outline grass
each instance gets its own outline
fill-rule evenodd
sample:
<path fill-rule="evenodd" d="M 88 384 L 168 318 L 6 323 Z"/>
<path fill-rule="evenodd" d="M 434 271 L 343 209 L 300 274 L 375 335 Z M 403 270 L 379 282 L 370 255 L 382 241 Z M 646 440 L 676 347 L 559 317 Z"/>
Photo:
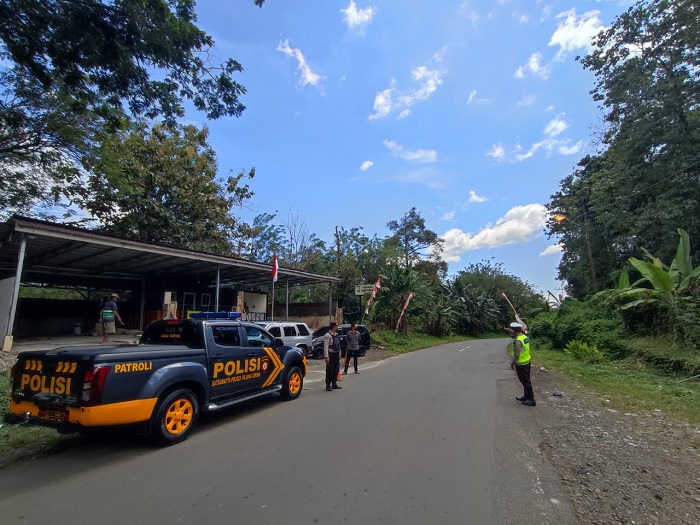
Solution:
<path fill-rule="evenodd" d="M 585 387 L 610 400 L 609 406 L 625 411 L 644 410 L 652 411 L 657 409 L 672 417 L 685 420 L 693 424 L 700 424 L 700 382 L 697 378 L 688 380 L 686 376 L 676 376 L 661 374 L 636 357 L 632 357 L 617 361 L 609 361 L 598 364 L 590 364 L 579 361 L 563 352 L 546 348 L 533 349 L 533 364 L 558 371 Z"/>

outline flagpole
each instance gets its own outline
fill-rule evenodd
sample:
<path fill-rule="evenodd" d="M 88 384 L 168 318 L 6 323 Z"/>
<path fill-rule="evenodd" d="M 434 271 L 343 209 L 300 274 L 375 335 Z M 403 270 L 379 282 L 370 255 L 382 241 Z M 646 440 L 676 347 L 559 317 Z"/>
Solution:
<path fill-rule="evenodd" d="M 274 312 L 275 290 L 275 284 L 277 280 L 278 270 L 278 259 L 276 253 L 273 254 L 272 275 L 272 297 L 271 316 L 271 320 L 274 321 Z"/>

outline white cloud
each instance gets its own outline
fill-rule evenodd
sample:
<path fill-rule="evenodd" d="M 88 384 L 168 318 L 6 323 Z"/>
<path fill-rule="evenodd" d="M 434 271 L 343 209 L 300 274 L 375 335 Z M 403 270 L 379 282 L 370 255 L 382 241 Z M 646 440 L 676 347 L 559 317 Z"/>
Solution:
<path fill-rule="evenodd" d="M 481 17 L 479 13 L 475 10 L 471 8 L 468 1 L 463 1 L 458 10 L 459 13 L 462 14 L 474 24 L 475 24 L 479 21 Z"/>
<path fill-rule="evenodd" d="M 410 111 L 409 109 L 405 109 L 397 116 L 397 120 L 402 120 L 406 118 L 410 115 Z"/>
<path fill-rule="evenodd" d="M 469 202 L 478 203 L 482 203 L 487 201 L 489 200 L 485 197 L 479 196 L 475 191 L 471 190 L 470 189 L 469 196 Z"/>
<path fill-rule="evenodd" d="M 444 221 L 449 222 L 453 221 L 456 215 L 456 212 L 454 211 L 449 211 L 451 212 L 447 212 L 442 216 L 441 220 Z"/>
<path fill-rule="evenodd" d="M 374 107 L 374 114 L 369 117 L 371 120 L 385 117 L 391 113 L 393 106 L 392 96 L 395 89 L 395 80 L 392 80 L 392 86 L 379 93 L 376 94 L 373 109 Z"/>
<path fill-rule="evenodd" d="M 527 242 L 536 236 L 545 227 L 547 212 L 546 208 L 540 204 L 531 204 L 523 206 L 518 206 L 511 209 L 493 225 L 489 224 L 477 234 L 468 233 L 456 228 L 450 229 L 441 236 L 445 241 L 443 259 L 447 262 L 459 262 L 461 254 L 484 248 L 493 248 L 511 244 Z"/>
<path fill-rule="evenodd" d="M 540 149 L 546 152 L 546 156 L 549 157 L 556 152 L 563 155 L 571 155 L 579 152 L 583 147 L 584 144 L 582 140 L 572 146 L 569 145 L 571 139 L 564 139 L 546 138 L 541 141 L 534 143 L 526 153 L 515 155 L 515 159 L 518 161 L 523 161 L 533 157 Z"/>
<path fill-rule="evenodd" d="M 517 102 L 517 106 L 523 107 L 530 106 L 534 105 L 538 99 L 534 96 L 530 95 L 525 95 L 521 100 Z"/>
<path fill-rule="evenodd" d="M 314 71 L 312 69 L 307 62 L 301 50 L 290 47 L 288 39 L 283 42 L 280 42 L 277 49 L 278 51 L 283 53 L 289 57 L 297 59 L 297 67 L 301 74 L 301 81 L 302 85 L 317 85 L 323 77 Z"/>
<path fill-rule="evenodd" d="M 575 144 L 571 146 L 565 145 L 560 145 L 558 148 L 559 153 L 563 155 L 572 155 L 577 153 L 583 149 L 584 143 L 583 141 L 580 141 Z"/>
<path fill-rule="evenodd" d="M 557 58 L 563 57 L 566 53 L 580 49 L 585 50 L 588 54 L 592 49 L 592 39 L 601 31 L 606 29 L 600 18 L 601 12 L 596 10 L 587 12 L 578 16 L 575 8 L 559 14 L 556 17 L 561 20 L 557 29 L 552 36 L 548 45 L 561 47 L 557 53 Z"/>
<path fill-rule="evenodd" d="M 400 112 L 399 118 L 404 118 L 408 115 L 407 109 L 417 102 L 428 99 L 437 89 L 443 82 L 444 70 L 432 69 L 427 66 L 419 66 L 411 72 L 412 77 L 415 81 L 420 83 L 419 87 L 413 90 L 403 92 L 399 92 L 396 88 L 396 80 L 392 78 L 391 87 L 390 87 L 376 94 L 373 107 L 374 112 L 368 116 L 370 120 L 378 119 L 388 116 L 392 111 L 396 110 Z M 435 62 L 442 62 L 442 52 L 435 55 L 432 60 Z"/>
<path fill-rule="evenodd" d="M 551 16 L 552 9 L 552 5 L 545 5 L 542 10 L 542 15 L 540 21 L 540 23 L 547 19 Z"/>
<path fill-rule="evenodd" d="M 413 151 L 404 150 L 404 147 L 391 140 L 384 140 L 383 143 L 391 152 L 393 156 L 406 160 L 413 163 L 431 163 L 437 161 L 437 152 L 434 150 L 423 150 L 421 149 Z"/>
<path fill-rule="evenodd" d="M 377 7 L 369 7 L 358 9 L 356 3 L 352 0 L 350 0 L 349 6 L 345 9 L 341 9 L 340 12 L 344 14 L 343 19 L 349 28 L 359 27 L 362 28 L 371 23 L 376 13 Z"/>
<path fill-rule="evenodd" d="M 505 150 L 501 143 L 497 144 L 494 144 L 491 149 L 486 155 L 493 158 L 499 162 L 503 162 L 505 159 Z"/>
<path fill-rule="evenodd" d="M 551 138 L 559 135 L 563 132 L 569 127 L 567 123 L 562 119 L 561 120 L 558 115 L 557 117 L 550 121 L 547 125 L 544 131 L 545 135 Z"/>
<path fill-rule="evenodd" d="M 555 244 L 557 245 L 553 245 L 549 246 L 539 254 L 540 257 L 554 255 L 562 253 L 562 246 L 559 244 Z"/>
<path fill-rule="evenodd" d="M 372 161 L 366 160 L 361 165 L 359 169 L 362 171 L 366 171 L 375 164 Z"/>
<path fill-rule="evenodd" d="M 421 185 L 431 189 L 440 190 L 445 190 L 450 183 L 449 176 L 434 168 L 427 166 L 424 166 L 406 171 L 401 170 L 380 174 L 371 178 L 363 175 L 352 180 L 365 184 L 386 185 L 393 187 L 400 185 Z"/>
<path fill-rule="evenodd" d="M 513 17 L 517 18 L 518 22 L 523 25 L 529 23 L 529 17 L 527 14 L 523 13 L 518 13 L 517 11 L 513 13 Z"/>
<path fill-rule="evenodd" d="M 519 67 L 514 74 L 514 77 L 520 79 L 524 78 L 528 72 L 533 75 L 538 76 L 546 80 L 549 76 L 551 68 L 547 65 L 542 64 L 543 57 L 541 53 L 537 52 L 531 55 L 527 63 Z"/>
<path fill-rule="evenodd" d="M 469 94 L 467 105 L 471 104 L 472 100 L 473 101 L 477 94 L 477 92 L 476 90 L 472 90 Z"/>

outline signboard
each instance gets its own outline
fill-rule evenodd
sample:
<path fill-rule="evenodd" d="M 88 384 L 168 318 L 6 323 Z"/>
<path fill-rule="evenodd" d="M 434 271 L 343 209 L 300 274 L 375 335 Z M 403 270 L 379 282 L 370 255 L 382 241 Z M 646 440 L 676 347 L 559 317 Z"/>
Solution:
<path fill-rule="evenodd" d="M 360 295 L 370 294 L 373 290 L 375 285 L 371 284 L 362 284 L 360 285 L 355 285 L 355 290 L 354 294 L 359 296 Z"/>

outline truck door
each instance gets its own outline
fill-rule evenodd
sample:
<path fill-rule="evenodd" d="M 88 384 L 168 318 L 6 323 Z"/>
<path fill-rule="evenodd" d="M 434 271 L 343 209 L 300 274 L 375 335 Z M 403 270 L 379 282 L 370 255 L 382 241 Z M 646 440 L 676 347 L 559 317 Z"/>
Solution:
<path fill-rule="evenodd" d="M 244 325 L 244 329 L 247 341 L 247 347 L 248 355 L 253 356 L 258 356 L 260 365 L 260 375 L 257 379 L 257 388 L 266 388 L 281 381 L 281 372 L 284 366 L 274 347 L 274 340 L 272 336 L 264 330 L 253 325 Z"/>
<path fill-rule="evenodd" d="M 237 325 L 211 325 L 209 346 L 211 389 L 212 401 L 220 401 L 246 394 L 258 387 L 258 382 L 253 380 L 255 375 L 260 373 L 258 364 L 257 355 L 251 356 L 246 347 L 242 345 L 241 334 Z"/>

